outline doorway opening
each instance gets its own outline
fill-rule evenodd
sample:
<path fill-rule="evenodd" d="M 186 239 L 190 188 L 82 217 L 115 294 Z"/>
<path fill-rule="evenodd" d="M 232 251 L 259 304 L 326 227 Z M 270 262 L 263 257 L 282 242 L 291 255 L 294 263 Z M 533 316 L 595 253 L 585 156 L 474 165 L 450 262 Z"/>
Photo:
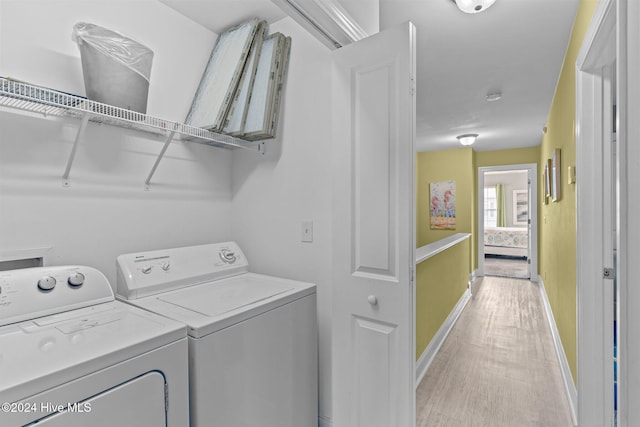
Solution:
<path fill-rule="evenodd" d="M 507 277 L 532 280 L 537 282 L 537 204 L 536 200 L 537 188 L 536 183 L 537 165 L 532 164 L 489 167 L 478 168 L 478 268 L 477 275 Z"/>

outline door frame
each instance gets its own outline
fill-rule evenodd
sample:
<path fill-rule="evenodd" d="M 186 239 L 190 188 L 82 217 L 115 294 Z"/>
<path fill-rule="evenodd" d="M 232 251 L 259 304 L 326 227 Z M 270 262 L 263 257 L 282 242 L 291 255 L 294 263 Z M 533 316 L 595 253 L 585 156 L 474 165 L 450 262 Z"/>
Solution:
<path fill-rule="evenodd" d="M 478 167 L 477 212 L 477 265 L 476 276 L 484 276 L 484 174 L 487 172 L 496 172 L 514 170 L 527 170 L 530 183 L 529 188 L 530 215 L 531 225 L 529 238 L 530 244 L 528 257 L 531 261 L 529 268 L 530 270 L 530 280 L 534 282 L 538 282 L 538 202 L 537 198 L 538 190 L 538 184 L 537 175 L 538 166 L 535 162 L 525 164 L 517 164 L 496 166 Z"/>
<path fill-rule="evenodd" d="M 618 174 L 621 178 L 618 182 L 619 199 L 618 256 L 617 261 L 619 314 L 618 373 L 618 427 L 635 426 L 640 418 L 640 375 L 640 336 L 635 332 L 640 322 L 640 287 L 635 283 L 640 275 L 640 238 L 640 221 L 634 220 L 640 207 L 640 195 L 637 189 L 640 184 L 640 148 L 638 143 L 640 136 L 640 84 L 638 77 L 640 72 L 640 3 L 636 0 L 617 0 L 618 73 L 617 77 L 618 149 Z"/>
<path fill-rule="evenodd" d="M 640 147 L 628 141 L 638 141 L 640 137 L 640 121 L 636 120 L 640 112 L 640 83 L 637 78 L 640 68 L 640 29 L 637 24 L 640 19 L 640 3 L 635 0 L 601 0 L 597 6 L 576 61 L 576 160 L 578 244 L 577 261 L 578 347 L 578 420 L 580 425 L 601 425 L 608 420 L 602 390 L 610 386 L 605 383 L 608 368 L 601 351 L 607 338 L 603 330 L 606 312 L 602 302 L 602 260 L 600 252 L 603 223 L 603 209 L 597 205 L 594 195 L 603 185 L 602 178 L 590 168 L 598 163 L 603 151 L 602 138 L 598 138 L 602 121 L 601 83 L 603 66 L 612 61 L 616 63 L 617 138 L 616 191 L 618 196 L 616 238 L 617 244 L 616 278 L 618 286 L 618 341 L 617 345 L 618 369 L 618 426 L 623 427 L 634 425 L 640 417 L 640 408 L 636 403 L 640 397 L 640 365 L 636 361 L 640 356 L 640 337 L 633 333 L 640 322 L 640 289 L 633 283 L 640 273 L 640 266 L 637 260 L 640 255 L 640 222 L 631 220 L 640 207 L 640 195 L 634 190 L 640 182 Z M 613 39 L 615 49 L 609 48 Z"/>
<path fill-rule="evenodd" d="M 611 291 L 612 283 L 603 278 L 605 250 L 602 243 L 606 233 L 603 195 L 605 183 L 603 157 L 605 151 L 604 134 L 606 125 L 605 104 L 606 68 L 616 62 L 616 9 L 614 0 L 604 0 L 598 5 L 576 61 L 576 222 L 576 269 L 577 323 L 577 419 L 579 425 L 607 426 L 612 424 L 613 408 L 613 296 Z"/>

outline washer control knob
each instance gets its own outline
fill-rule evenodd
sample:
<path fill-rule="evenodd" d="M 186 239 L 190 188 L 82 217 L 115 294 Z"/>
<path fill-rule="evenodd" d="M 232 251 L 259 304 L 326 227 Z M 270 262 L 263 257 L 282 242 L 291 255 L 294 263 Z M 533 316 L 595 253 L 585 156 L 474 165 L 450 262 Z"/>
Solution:
<path fill-rule="evenodd" d="M 147 267 L 143 267 L 142 269 L 142 273 L 145 274 L 149 274 L 151 272 L 152 268 L 153 267 L 149 266 Z"/>
<path fill-rule="evenodd" d="M 166 261 L 161 264 L 161 266 L 162 270 L 167 271 L 170 269 L 170 263 L 167 261 Z"/>
<path fill-rule="evenodd" d="M 220 257 L 222 261 L 228 264 L 233 264 L 236 260 L 236 258 L 235 253 L 227 249 L 222 249 L 219 254 Z"/>
<path fill-rule="evenodd" d="M 49 291 L 53 289 L 54 288 L 56 284 L 56 280 L 54 277 L 50 276 L 45 276 L 38 281 L 37 285 L 40 290 L 45 291 Z"/>
<path fill-rule="evenodd" d="M 68 279 L 68 284 L 73 287 L 79 287 L 83 285 L 85 280 L 85 275 L 79 272 L 74 272 L 76 273 L 71 274 Z"/>

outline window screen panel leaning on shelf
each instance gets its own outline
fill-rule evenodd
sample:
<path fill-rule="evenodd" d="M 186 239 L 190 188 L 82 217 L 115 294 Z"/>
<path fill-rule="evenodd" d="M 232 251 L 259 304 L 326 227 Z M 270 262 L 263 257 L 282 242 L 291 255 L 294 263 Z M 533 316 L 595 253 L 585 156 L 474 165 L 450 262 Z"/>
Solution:
<path fill-rule="evenodd" d="M 214 131 L 221 131 L 223 127 L 233 99 L 252 44 L 258 30 L 259 24 L 258 19 L 253 19 L 223 32 L 218 38 L 195 95 L 190 111 L 186 119 L 186 124 Z"/>
<path fill-rule="evenodd" d="M 278 57 L 279 49 L 281 48 L 282 38 L 280 33 L 276 33 L 265 38 L 262 45 L 253 86 L 247 109 L 245 122 L 243 125 L 243 132 L 242 137 L 247 139 L 253 134 L 260 132 L 265 128 L 268 112 L 268 101 L 273 95 L 275 84 L 275 77 L 277 73 Z"/>
<path fill-rule="evenodd" d="M 291 37 L 286 36 L 285 39 L 285 44 L 282 56 L 282 59 L 276 91 L 273 103 L 273 112 L 271 120 L 272 132 L 272 136 L 276 135 L 278 125 L 281 100 L 283 93 L 283 88 L 288 68 L 291 46 Z"/>
<path fill-rule="evenodd" d="M 261 51 L 253 88 L 247 109 L 242 138 L 252 141 L 271 138 L 275 136 L 280 98 L 279 93 L 283 83 L 288 62 L 291 40 L 280 33 L 275 33 L 264 40 Z"/>
<path fill-rule="evenodd" d="M 247 110 L 247 106 L 254 83 L 259 58 L 263 42 L 267 29 L 266 21 L 261 21 L 256 36 L 253 41 L 249 55 L 239 83 L 238 89 L 234 97 L 229 113 L 225 122 L 224 133 L 236 136 L 241 135 L 246 117 Z"/>

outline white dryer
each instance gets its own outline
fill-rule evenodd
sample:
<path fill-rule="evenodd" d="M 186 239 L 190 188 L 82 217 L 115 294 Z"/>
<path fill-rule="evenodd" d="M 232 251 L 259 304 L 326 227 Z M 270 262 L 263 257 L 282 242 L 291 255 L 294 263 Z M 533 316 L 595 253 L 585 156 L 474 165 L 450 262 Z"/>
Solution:
<path fill-rule="evenodd" d="M 185 427 L 188 423 L 188 372 L 186 331 L 184 325 L 115 300 L 111 286 L 104 275 L 94 268 L 82 266 L 59 266 L 0 271 L 0 426 L 82 427 L 87 426 Z"/>
<path fill-rule="evenodd" d="M 221 243 L 122 255 L 117 258 L 117 294 L 132 304 L 179 321 L 187 325 L 189 345 L 189 369 L 191 426 L 196 427 L 317 427 L 317 329 L 315 285 L 297 281 L 250 273 L 245 255 L 234 242 Z"/>

